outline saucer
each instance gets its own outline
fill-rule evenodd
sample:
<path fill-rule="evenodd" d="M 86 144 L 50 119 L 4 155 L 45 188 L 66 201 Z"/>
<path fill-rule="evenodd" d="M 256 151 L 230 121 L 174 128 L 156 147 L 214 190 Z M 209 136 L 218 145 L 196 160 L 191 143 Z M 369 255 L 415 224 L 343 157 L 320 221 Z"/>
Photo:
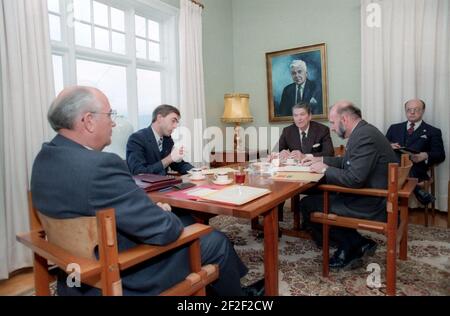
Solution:
<path fill-rule="evenodd" d="M 226 185 L 231 184 L 234 180 L 231 178 L 227 179 L 229 180 L 223 181 L 219 181 L 215 180 L 211 181 L 215 184 L 220 185 Z"/>
<path fill-rule="evenodd" d="M 192 177 L 192 175 L 189 175 L 188 178 L 192 181 L 198 181 L 203 180 L 207 177 L 204 175 L 203 175 L 200 177 Z"/>

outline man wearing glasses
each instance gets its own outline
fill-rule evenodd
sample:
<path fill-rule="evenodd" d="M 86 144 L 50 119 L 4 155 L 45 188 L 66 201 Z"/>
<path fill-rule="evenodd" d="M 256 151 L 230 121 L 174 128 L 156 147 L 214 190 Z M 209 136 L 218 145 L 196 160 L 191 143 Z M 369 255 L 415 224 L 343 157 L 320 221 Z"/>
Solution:
<path fill-rule="evenodd" d="M 409 176 L 417 178 L 419 182 L 429 179 L 428 170 L 431 165 L 440 163 L 445 160 L 445 153 L 443 143 L 441 130 L 426 123 L 423 119 L 426 105 L 425 102 L 419 99 L 411 99 L 405 103 L 405 109 L 407 120 L 406 122 L 391 125 L 388 130 L 386 136 L 391 143 L 392 148 L 401 154 L 402 149 L 413 152 L 410 157 L 413 162 L 413 166 Z M 429 193 L 417 186 L 414 192 L 417 199 L 421 204 L 426 205 L 435 201 L 435 197 Z"/>
<path fill-rule="evenodd" d="M 185 226 L 181 219 L 172 212 L 170 205 L 163 203 L 154 203 L 145 192 L 137 187 L 123 160 L 115 154 L 101 151 L 111 143 L 112 130 L 115 125 L 112 119 L 114 115 L 107 98 L 102 92 L 95 88 L 77 86 L 64 89 L 52 104 L 48 112 L 49 123 L 58 134 L 49 142 L 43 145 L 33 164 L 31 180 L 31 188 L 33 203 L 38 210 L 47 216 L 61 219 L 95 215 L 96 211 L 108 208 L 115 208 L 118 246 L 120 252 L 140 244 L 166 245 L 176 240 L 182 232 Z M 188 249 L 184 247 L 160 258 L 147 261 L 123 274 L 122 281 L 124 295 L 156 295 L 184 279 L 190 272 Z M 254 293 L 255 289 L 250 287 L 241 288 L 240 280 L 248 270 L 238 256 L 231 243 L 224 234 L 214 230 L 200 239 L 202 265 L 212 263 L 219 264 L 219 279 L 211 284 L 214 294 L 226 296 L 237 296 Z M 62 271 L 58 276 L 57 291 L 59 295 L 99 295 L 100 291 L 81 282 L 81 286 L 70 287 L 66 282 L 66 276 Z"/>

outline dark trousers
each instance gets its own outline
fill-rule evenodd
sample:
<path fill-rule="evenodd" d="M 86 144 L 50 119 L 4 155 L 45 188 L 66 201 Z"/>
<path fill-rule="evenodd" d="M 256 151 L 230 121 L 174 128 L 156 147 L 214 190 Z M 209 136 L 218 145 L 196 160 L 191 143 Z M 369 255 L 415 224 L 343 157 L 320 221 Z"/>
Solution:
<path fill-rule="evenodd" d="M 310 221 L 310 215 L 314 212 L 323 212 L 323 194 L 314 194 L 316 195 L 311 195 L 304 198 L 300 201 L 300 209 L 303 219 L 303 228 L 311 232 L 312 237 L 318 246 L 322 244 L 322 224 L 318 223 L 314 223 Z M 336 244 L 338 248 L 348 251 L 355 249 L 364 243 L 367 239 L 362 236 L 354 229 L 330 226 L 330 232 L 329 234 L 331 242 Z M 330 197 L 330 208 L 329 212 L 334 214 L 346 216 L 346 214 L 342 214 L 338 208 L 333 208 L 333 201 L 337 197 L 332 195 Z"/>

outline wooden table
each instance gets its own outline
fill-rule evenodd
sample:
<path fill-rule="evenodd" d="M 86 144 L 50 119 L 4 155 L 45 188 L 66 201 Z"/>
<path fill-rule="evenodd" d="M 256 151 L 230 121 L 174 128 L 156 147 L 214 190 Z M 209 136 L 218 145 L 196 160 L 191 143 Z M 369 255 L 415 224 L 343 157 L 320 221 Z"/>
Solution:
<path fill-rule="evenodd" d="M 172 206 L 211 215 L 226 215 L 240 218 L 253 219 L 263 215 L 264 243 L 264 261 L 265 283 L 265 294 L 268 296 L 277 296 L 279 292 L 278 289 L 278 204 L 293 196 L 298 194 L 315 185 L 315 183 L 295 182 L 276 182 L 266 176 L 250 175 L 247 173 L 245 185 L 270 189 L 271 193 L 246 204 L 239 206 L 233 206 L 213 202 L 199 201 L 177 199 L 166 194 L 169 192 L 150 192 L 149 195 L 153 201 L 167 203 Z M 211 183 L 212 176 L 208 176 L 206 180 L 199 181 L 195 181 L 196 184 L 201 185 Z M 184 176 L 182 181 L 189 181 L 188 177 Z M 229 176 L 234 177 L 231 173 Z"/>

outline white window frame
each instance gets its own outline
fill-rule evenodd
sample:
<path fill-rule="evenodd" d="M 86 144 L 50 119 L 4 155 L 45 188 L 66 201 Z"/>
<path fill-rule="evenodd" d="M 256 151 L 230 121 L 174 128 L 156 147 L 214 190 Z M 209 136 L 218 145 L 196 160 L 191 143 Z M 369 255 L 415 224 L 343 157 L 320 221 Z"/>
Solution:
<path fill-rule="evenodd" d="M 137 68 L 161 72 L 161 102 L 177 106 L 179 102 L 179 78 L 178 49 L 178 20 L 179 10 L 158 0 L 94 0 L 124 11 L 125 35 L 125 55 L 75 45 L 75 37 L 73 23 L 73 0 L 59 0 L 61 21 L 61 41 L 51 41 L 52 54 L 61 56 L 63 60 L 63 69 L 64 87 L 77 84 L 76 59 L 81 59 L 126 67 L 127 95 L 128 119 L 136 130 L 138 126 L 138 103 L 137 80 Z M 161 61 L 157 62 L 136 58 L 135 14 L 160 23 L 160 51 Z M 72 23 L 72 28 L 67 24 Z M 71 7 L 72 12 L 68 12 Z"/>

